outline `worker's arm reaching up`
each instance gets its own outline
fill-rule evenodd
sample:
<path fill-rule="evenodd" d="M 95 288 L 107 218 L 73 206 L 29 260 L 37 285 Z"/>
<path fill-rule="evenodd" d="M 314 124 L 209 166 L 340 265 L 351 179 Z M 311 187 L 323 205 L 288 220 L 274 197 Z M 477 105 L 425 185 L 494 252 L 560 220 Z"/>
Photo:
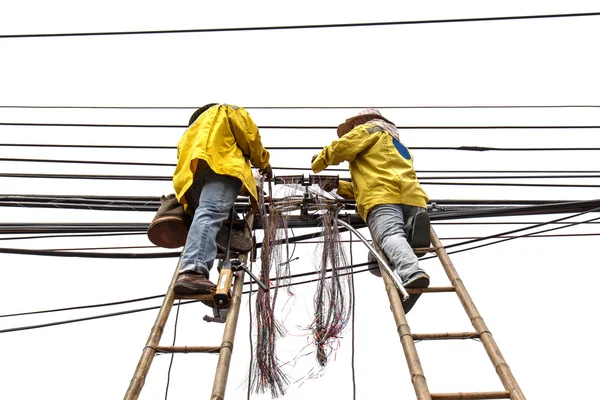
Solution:
<path fill-rule="evenodd" d="M 324 147 L 320 153 L 312 157 L 312 163 L 311 168 L 316 174 L 331 165 L 337 165 L 344 161 L 352 162 L 356 157 L 360 153 L 374 144 L 377 140 L 365 129 L 357 128 L 342 137 L 341 139 L 333 141 L 331 145 Z M 337 188 L 337 194 L 346 199 L 355 199 L 354 188 L 352 182 L 339 181 Z M 335 189 L 335 187 L 324 186 L 322 189 L 328 191 Z"/>
<path fill-rule="evenodd" d="M 340 139 L 334 141 L 328 146 L 324 147 L 320 153 L 313 158 L 311 167 L 313 172 L 317 173 L 325 169 L 331 165 L 337 165 L 344 161 L 350 162 L 354 161 L 355 157 L 367 148 L 377 142 L 377 138 L 369 134 L 367 130 L 361 127 L 357 127 Z"/>

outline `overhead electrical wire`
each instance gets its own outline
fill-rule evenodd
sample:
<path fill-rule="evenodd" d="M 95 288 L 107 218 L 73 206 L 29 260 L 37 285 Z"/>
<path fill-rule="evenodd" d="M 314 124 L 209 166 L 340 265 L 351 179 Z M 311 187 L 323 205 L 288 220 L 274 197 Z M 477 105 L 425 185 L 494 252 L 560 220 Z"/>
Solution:
<path fill-rule="evenodd" d="M 57 174 L 11 173 L 0 173 L 0 178 L 23 178 L 46 179 L 69 179 L 92 180 L 109 180 L 146 181 L 172 181 L 172 176 L 154 176 L 132 175 L 87 175 Z M 498 186 L 521 187 L 551 187 L 592 188 L 599 188 L 600 184 L 548 184 L 526 183 L 503 183 L 469 182 L 429 182 L 422 178 L 421 186 L 432 185 L 457 186 Z M 470 178 L 473 179 L 484 179 L 482 178 Z M 513 179 L 517 179 L 520 177 L 514 177 Z"/>
<path fill-rule="evenodd" d="M 525 147 L 519 148 L 513 147 L 509 148 L 503 147 L 471 146 L 411 146 L 411 150 L 448 150 L 471 151 L 479 152 L 486 151 L 506 151 L 510 152 L 515 151 L 598 151 L 600 148 L 594 147 Z M 97 145 L 75 144 L 53 144 L 31 143 L 0 143 L 0 147 L 29 147 L 52 148 L 83 148 L 106 149 L 162 150 L 176 150 L 176 146 L 134 145 Z M 323 147 L 283 146 L 275 147 L 267 145 L 266 150 L 322 150 Z"/>
<path fill-rule="evenodd" d="M 104 307 L 127 304 L 163 298 L 164 294 L 131 299 L 87 305 L 67 307 L 53 309 L 32 311 L 6 314 L 0 315 L 0 318 L 15 317 L 69 311 Z M 534 232 L 526 235 L 516 236 L 510 236 L 511 239 L 524 238 L 537 238 L 542 237 L 546 238 L 551 237 L 567 237 L 590 236 L 598 236 L 600 233 L 566 234 L 540 235 L 539 232 Z M 472 239 L 468 237 L 442 238 L 439 240 L 457 240 Z M 572 222 L 563 222 L 553 222 L 550 224 L 567 224 L 573 226 Z M 352 264 L 352 267 L 360 267 L 369 263 L 362 263 L 360 264 Z M 596 224 L 600 223 L 596 221 L 585 221 L 584 224 Z M 506 238 L 505 235 L 499 234 L 494 238 Z M 244 285 L 251 285 L 252 281 L 247 281 Z M 484 237 L 473 237 L 473 239 L 480 239 Z M 308 242 L 299 242 L 299 244 L 310 243 Z M 352 240 L 357 243 L 361 241 L 358 240 Z M 527 223 L 531 225 L 536 223 Z M 313 272 L 306 274 L 315 274 Z"/>
<path fill-rule="evenodd" d="M 548 129 L 552 130 L 577 129 L 599 129 L 600 125 L 437 125 L 428 125 L 426 126 L 397 126 L 398 129 L 405 130 L 533 130 Z M 16 126 L 39 127 L 73 127 L 96 128 L 141 128 L 146 129 L 150 128 L 173 129 L 187 129 L 188 125 L 169 124 L 165 125 L 151 124 L 100 124 L 78 123 L 56 123 L 10 122 L 0 122 L 0 126 Z M 287 125 L 259 125 L 258 128 L 262 130 L 268 130 L 272 129 L 283 130 L 335 130 L 338 126 Z"/>
<path fill-rule="evenodd" d="M 69 248 L 62 248 L 40 249 L 40 251 L 53 251 L 57 252 L 62 251 L 106 250 L 119 249 L 130 249 L 157 248 L 154 246 L 120 246 L 116 247 L 112 247 L 91 247 Z M 600 236 L 600 233 L 561 234 L 545 235 L 541 235 L 534 233 L 529 236 L 494 235 L 493 238 L 509 238 L 513 239 L 522 238 L 538 238 L 542 237 L 546 238 L 553 237 L 573 237 L 596 236 Z M 489 236 L 458 236 L 454 237 L 440 237 L 439 239 L 443 241 L 451 241 L 460 240 L 464 241 L 469 240 L 469 241 L 476 240 L 474 241 L 486 240 L 490 238 Z M 294 242 L 294 246 L 301 244 L 322 244 L 325 242 L 321 241 L 304 241 Z M 353 240 L 340 240 L 339 243 L 362 243 L 359 239 Z M 590 221 L 589 224 L 598 224 L 598 221 Z M 560 224 L 560 222 L 551 222 L 548 224 Z M 568 225 L 573 227 L 573 223 L 562 223 Z M 531 223 L 533 224 L 540 224 L 539 223 Z"/>
<path fill-rule="evenodd" d="M 155 306 L 106 314 L 47 323 L 41 324 L 17 327 L 12 328 L 0 329 L 0 334 L 4 333 L 48 327 L 77 322 L 80 322 L 110 317 L 130 314 L 145 311 L 159 309 L 161 306 Z M 552 228 L 538 232 L 534 232 L 520 236 L 513 237 L 464 249 L 448 251 L 449 255 L 466 251 L 473 250 L 515 239 L 533 235 L 540 233 L 566 228 L 562 227 Z M 294 286 L 318 281 L 320 278 L 284 285 L 282 286 Z M 592 212 L 600 210 L 600 208 L 593 210 L 584 212 L 574 215 L 555 220 L 559 221 Z M 293 277 L 300 277 L 318 274 L 320 271 L 313 271 L 311 272 L 293 275 Z M 540 225 L 512 231 L 515 232 L 531 229 L 549 224 L 548 222 L 538 224 Z M 587 223 L 588 221 L 571 222 L 567 227 Z M 468 242 L 446 246 L 443 248 L 447 248 L 475 242 L 475 241 Z M 352 265 L 352 269 L 359 266 L 370 265 L 369 261 L 364 263 Z M 505 234 L 504 232 L 499 234 L 489 236 L 485 239 L 492 239 Z M 193 300 L 186 302 L 182 302 L 181 305 L 198 302 L 200 300 Z M 368 269 L 358 271 L 348 272 L 348 274 L 354 274 L 367 271 Z M 589 222 L 599 220 L 600 216 L 589 220 Z M 435 257 L 423 257 L 421 260 L 431 259 Z M 36 311 L 30 313 L 44 313 L 44 311 Z M 127 302 L 139 301 L 138 298 Z M 242 294 L 248 294 L 247 290 Z"/>
<path fill-rule="evenodd" d="M 600 108 L 600 105 L 432 105 L 410 106 L 394 106 L 384 105 L 380 106 L 372 105 L 364 106 L 242 106 L 246 109 L 288 110 L 323 109 L 331 110 L 334 109 L 365 109 L 369 108 L 384 109 L 531 109 L 540 108 L 544 109 L 553 108 Z M 0 105 L 0 108 L 29 109 L 116 109 L 129 110 L 134 109 L 171 110 L 175 109 L 182 110 L 194 110 L 198 108 L 197 106 L 92 106 L 28 105 Z"/>
<path fill-rule="evenodd" d="M 283 30 L 293 30 L 343 28 L 387 26 L 434 24 L 501 21 L 522 20 L 587 17 L 600 16 L 600 12 L 588 12 L 582 13 L 544 14 L 512 16 L 486 17 L 457 18 L 445 19 L 374 22 L 346 23 L 292 25 L 243 27 L 214 28 L 194 29 L 160 30 L 153 30 L 90 32 L 54 33 L 12 34 L 6 34 L 0 35 L 0 39 L 44 38 L 55 37 L 104 36 L 129 35 L 174 34 L 228 32 L 264 31 Z"/>
<path fill-rule="evenodd" d="M 14 158 L 0 157 L 0 161 L 9 162 L 42 163 L 86 164 L 109 165 L 120 166 L 118 165 L 129 166 L 160 167 L 176 167 L 175 163 L 138 162 L 118 161 L 84 160 L 50 159 L 20 158 Z M 600 148 L 555 148 L 551 149 L 533 148 L 528 149 L 523 148 L 510 151 L 600 151 Z M 545 173 L 576 173 L 579 171 L 488 171 L 459 171 L 462 173 L 523 173 L 532 173 L 536 172 Z M 311 167 L 273 166 L 271 167 L 276 170 L 307 170 L 312 171 Z M 442 170 L 432 171 L 425 171 L 423 170 L 416 173 L 448 173 L 457 171 L 446 171 Z M 342 171 L 347 172 L 349 168 L 334 168 L 328 167 L 327 171 Z M 322 149 L 322 147 L 316 147 L 314 148 L 302 148 L 301 150 L 313 150 L 317 151 Z M 465 150 L 456 148 L 448 149 L 443 149 L 438 147 L 434 150 Z M 298 148 L 280 148 L 279 150 L 299 150 Z M 600 171 L 583 171 L 586 173 L 600 173 Z M 488 151 L 486 150 L 473 150 L 476 151 Z M 273 150 L 273 148 L 267 148 L 267 150 Z M 431 150 L 434 148 L 430 148 L 426 150 Z M 423 176 L 418 179 L 423 179 Z"/>

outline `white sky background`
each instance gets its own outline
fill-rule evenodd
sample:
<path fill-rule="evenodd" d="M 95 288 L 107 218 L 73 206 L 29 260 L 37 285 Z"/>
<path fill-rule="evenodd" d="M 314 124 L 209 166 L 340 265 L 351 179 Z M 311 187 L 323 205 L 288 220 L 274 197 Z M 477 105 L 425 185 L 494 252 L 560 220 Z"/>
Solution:
<path fill-rule="evenodd" d="M 489 105 L 600 105 L 597 48 L 599 17 L 350 28 L 154 35 L 0 39 L 0 105 L 165 106 L 200 106 L 212 101 L 246 105 L 258 125 L 336 125 L 353 114 L 353 110 L 255 110 L 252 106 L 360 106 Z M 454 255 L 452 260 L 527 398 L 532 399 L 587 399 L 595 392 L 600 348 L 594 337 L 599 263 L 593 253 L 598 237 L 520 239 Z M 115 2 L 20 1 L 0 3 L 0 34 L 91 32 L 329 24 L 569 13 L 598 11 L 597 3 L 581 1 L 427 2 L 306 2 L 290 5 L 280 2 Z M 158 311 L 148 312 L 40 329 L 0 334 L 0 399 L 114 399 L 123 397 Z M 0 315 L 137 298 L 165 293 L 177 259 L 111 260 L 10 255 L 0 255 Z M 357 398 L 415 398 L 382 281 L 368 274 L 356 275 L 355 359 Z M 600 125 L 598 108 L 552 109 L 384 109 L 383 114 L 399 125 Z M 480 342 L 418 342 L 417 347 L 431 392 L 503 390 Z M 598 170 L 596 152 L 500 152 L 414 151 L 416 170 Z M 400 132 L 407 147 L 469 145 L 507 147 L 600 147 L 597 130 L 481 130 L 451 131 L 409 130 Z M 175 146 L 184 129 L 0 127 L 0 143 L 125 144 Z M 186 124 L 192 110 L 78 110 L 1 108 L 0 122 L 131 124 Z M 171 182 L 14 179 L 0 177 L 0 193 L 145 196 L 171 193 Z M 298 353 L 309 354 L 287 370 L 294 381 L 307 375 L 315 363 L 302 328 L 310 324 L 314 286 L 302 284 L 286 304 L 288 337 L 279 341 L 280 359 L 291 362 Z M 286 399 L 327 398 L 352 399 L 351 330 L 347 330 L 322 377 L 290 385 Z M 424 186 L 431 199 L 517 199 L 582 200 L 598 198 L 598 189 L 438 186 Z M 408 318 L 413 333 L 469 331 L 473 329 L 454 294 L 424 294 Z M 209 398 L 217 355 L 175 355 L 168 398 Z M 0 147 L 0 157 L 159 162 L 175 162 L 175 151 L 75 150 Z M 0 222 L 150 222 L 154 213 L 0 208 Z M 0 162 L 0 172 L 147 175 L 170 175 L 173 168 Z M 177 345 L 219 345 L 223 326 L 201 322 L 209 308 L 185 305 L 179 315 Z M 244 296 L 226 398 L 246 399 L 243 383 L 248 367 L 248 299 Z M 150 245 L 144 235 L 96 239 L 2 241 L 1 247 L 52 248 Z M 334 131 L 262 130 L 265 146 L 323 146 L 336 138 Z M 160 304 L 149 302 L 96 310 L 0 319 L 0 329 L 87 316 Z M 169 355 L 155 358 L 140 399 L 164 399 Z M 436 226 L 439 237 L 488 235 L 519 226 Z M 273 151 L 273 166 L 309 167 L 311 151 Z M 313 245 L 298 245 L 292 273 L 312 271 Z M 422 261 L 435 287 L 448 285 L 438 260 Z M 173 336 L 174 311 L 161 342 L 169 345 Z M 354 263 L 367 261 L 363 247 L 355 244 Z M 597 232 L 592 225 L 567 229 L 558 233 Z M 559 216 L 503 219 L 513 221 L 553 220 Z M 599 181 L 570 179 L 555 183 L 592 184 Z"/>

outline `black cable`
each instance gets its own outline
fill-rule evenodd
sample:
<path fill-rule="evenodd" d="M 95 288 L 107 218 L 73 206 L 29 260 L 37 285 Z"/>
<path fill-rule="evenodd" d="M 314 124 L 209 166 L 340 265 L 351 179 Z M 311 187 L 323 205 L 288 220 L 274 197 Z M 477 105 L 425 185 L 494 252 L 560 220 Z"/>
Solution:
<path fill-rule="evenodd" d="M 64 174 L 45 174 L 23 173 L 0 173 L 0 178 L 18 178 L 51 179 L 70 179 L 93 180 L 109 180 L 148 181 L 171 181 L 173 177 L 169 176 L 120 175 L 92 175 L 88 174 L 84 175 Z M 422 186 L 431 185 L 462 186 L 502 186 L 525 187 L 562 187 L 593 188 L 600 187 L 600 185 L 568 184 L 550 184 L 506 183 L 463 182 L 429 182 L 427 177 L 420 178 Z M 487 176 L 481 177 L 438 177 L 430 179 L 481 179 L 494 178 Z M 508 177 L 508 179 L 517 179 L 522 177 L 517 176 L 515 177 Z M 584 176 L 578 176 L 575 178 L 580 178 Z M 349 178 L 340 178 L 346 180 Z M 564 177 L 569 179 L 569 176 Z M 535 177 L 538 179 L 542 177 Z"/>
<path fill-rule="evenodd" d="M 71 257 L 97 258 L 120 259 L 146 259 L 171 258 L 180 257 L 181 252 L 163 252 L 141 253 L 105 253 L 83 252 L 66 252 L 46 251 L 26 249 L 10 248 L 0 248 L 0 254 L 14 254 L 27 255 L 48 256 Z"/>
<path fill-rule="evenodd" d="M 0 158 L 0 161 L 9 162 L 28 162 L 51 163 L 64 163 L 71 164 L 69 163 L 84 164 L 116 165 L 139 166 L 147 166 L 170 167 L 174 167 L 177 165 L 174 163 L 157 163 L 135 162 L 113 161 L 84 160 L 77 160 L 55 159 L 42 159 L 20 158 Z"/>
<path fill-rule="evenodd" d="M 122 315 L 145 311 L 159 309 L 161 306 L 157 306 L 106 314 L 75 319 L 35 325 L 4 329 L 0 330 L 0 334 L 3 333 L 34 329 L 90 320 Z M 538 232 L 534 232 L 521 236 L 517 236 L 510 238 L 469 248 L 447 252 L 448 255 L 488 246 L 493 244 L 497 244 L 506 241 L 533 235 L 554 230 L 566 228 L 564 227 L 558 227 Z M 317 279 L 282 285 L 282 287 L 299 285 L 318 281 L 320 278 Z M 599 216 L 588 221 L 574 222 L 568 226 L 573 226 L 592 222 L 599 219 Z M 310 275 L 315 275 L 318 271 L 301 274 L 294 274 L 294 278 Z M 349 266 L 353 268 L 361 266 L 370 265 L 369 261 Z M 593 211 L 588 211 L 582 213 L 559 219 L 554 222 L 584 214 Z M 465 243 L 446 246 L 443 248 L 447 248 L 474 242 L 475 241 L 465 242 Z M 541 223 L 539 226 L 529 227 L 524 229 L 531 229 L 551 223 Z M 369 269 L 360 271 L 348 272 L 354 274 L 364 272 Z M 188 301 L 182 304 L 186 304 L 198 302 L 198 300 Z M 435 258 L 435 256 L 421 258 L 421 260 Z M 497 237 L 498 235 L 486 237 L 488 239 Z M 513 231 L 513 232 L 522 231 L 523 229 Z M 250 292 L 243 292 L 244 295 Z M 498 234 L 503 235 L 504 233 Z M 163 297 L 164 295 L 159 296 Z"/>
<path fill-rule="evenodd" d="M 533 232 L 525 235 L 511 237 L 493 242 L 487 243 L 472 247 L 448 252 L 448 254 L 455 254 L 466 251 L 471 250 L 477 249 L 495 244 L 497 244 L 511 240 L 517 239 L 519 238 L 530 237 L 536 234 L 543 233 L 560 229 L 564 229 L 564 228 L 578 225 L 584 223 L 592 222 L 600 219 L 600 217 L 589 220 L 590 221 L 575 222 L 568 226 L 564 226 L 560 227 L 552 228 L 537 232 Z M 432 258 L 430 257 L 423 257 L 422 260 Z M 451 246 L 445 246 L 446 248 Z"/>
<path fill-rule="evenodd" d="M 53 144 L 31 143 L 0 143 L 0 147 L 30 147 L 53 148 L 85 148 L 100 149 L 98 148 L 107 149 L 125 149 L 146 150 L 144 149 L 153 150 L 176 150 L 177 146 L 168 146 L 146 145 L 98 145 L 76 144 Z"/>
<path fill-rule="evenodd" d="M 504 236 L 548 225 L 552 223 L 560 222 L 572 218 L 600 210 L 600 207 L 594 209 L 588 210 L 568 216 L 559 218 L 551 221 L 543 222 L 530 226 L 500 233 L 480 238 L 444 246 L 445 249 L 466 245 L 482 241 L 496 238 L 499 236 Z M 531 233 L 533 234 L 562 229 L 581 224 L 587 221 L 583 221 L 548 229 L 549 230 Z M 506 239 L 470 248 L 468 249 L 473 249 L 487 246 L 492 244 L 499 243 L 509 240 L 512 240 L 519 237 L 519 236 Z M 452 254 L 464 251 L 465 250 L 461 250 L 447 253 Z M 589 221 L 590 222 L 600 219 L 600 217 L 594 218 Z M 433 257 L 424 257 L 422 260 L 433 258 Z"/>
<path fill-rule="evenodd" d="M 365 109 L 369 108 L 382 109 L 517 109 L 540 108 L 600 108 L 600 105 L 442 105 L 408 106 L 377 106 L 370 105 L 366 106 L 242 106 L 246 109 L 290 110 L 291 109 L 297 109 L 301 110 L 310 109 Z M 0 108 L 33 109 L 125 109 L 127 110 L 134 109 L 173 110 L 171 109 L 190 110 L 194 110 L 198 108 L 197 106 L 64 106 L 5 105 L 0 105 Z"/>
<path fill-rule="evenodd" d="M 396 126 L 401 130 L 505 130 L 509 129 L 518 130 L 523 129 L 527 130 L 536 129 L 599 129 L 600 125 L 514 125 L 463 126 L 456 125 L 454 126 Z M 38 123 L 16 122 L 0 122 L 0 126 L 18 126 L 41 127 L 75 127 L 98 128 L 158 128 L 169 129 L 173 128 L 180 129 L 187 129 L 188 125 L 166 125 L 144 124 L 94 124 L 72 123 Z M 321 126 L 299 125 L 262 125 L 257 127 L 262 130 L 278 129 L 279 130 L 332 130 L 337 129 L 337 126 Z"/>
<path fill-rule="evenodd" d="M 590 12 L 586 13 L 547 14 L 512 16 L 490 17 L 458 18 L 430 20 L 420 20 L 376 22 L 304 25 L 270 26 L 242 27 L 218 28 L 192 29 L 164 30 L 128 31 L 97 32 L 61 33 L 10 34 L 0 35 L 0 39 L 33 38 L 64 37 L 91 36 L 139 35 L 160 34 L 182 34 L 195 33 L 228 32 L 264 31 L 281 30 L 317 29 L 332 28 L 342 28 L 363 27 L 386 26 L 413 25 L 451 23 L 480 22 L 541 19 L 581 17 L 599 16 L 600 12 Z"/>
<path fill-rule="evenodd" d="M 117 165 L 140 166 L 175 167 L 176 163 L 157 163 L 133 162 L 86 160 L 46 159 L 14 158 L 0 158 L 0 161 L 13 162 L 21 162 L 83 164 Z M 418 180 L 435 179 L 480 179 L 484 178 L 497 179 L 503 179 L 526 178 L 530 179 L 539 178 L 579 178 L 600 177 L 597 175 L 588 175 L 594 173 L 598 174 L 600 171 L 585 171 L 586 175 L 578 176 L 570 175 L 560 176 L 556 175 L 530 176 L 518 175 L 520 176 L 491 176 L 487 175 L 471 176 L 459 176 L 461 177 L 445 176 L 434 177 L 426 176 L 420 176 Z M 566 173 L 571 174 L 578 173 L 578 171 L 488 171 L 459 171 L 462 173 L 508 173 L 512 174 L 523 173 L 542 173 L 546 174 L 555 173 Z M 272 170 L 305 170 L 312 171 L 311 167 L 290 167 L 272 166 Z M 557 151 L 599 151 L 600 148 L 560 148 L 562 149 L 551 149 Z M 417 171 L 417 173 L 452 173 L 457 171 L 449 171 L 438 170 L 434 171 Z M 349 168 L 342 168 L 328 167 L 326 171 L 335 171 L 348 172 Z M 298 149 L 287 147 L 281 147 L 280 150 L 296 150 Z M 535 151 L 541 149 L 519 149 L 525 151 Z M 266 148 L 270 151 L 274 148 Z M 314 149 L 323 149 L 320 147 Z"/>
<path fill-rule="evenodd" d="M 58 238 L 83 237 L 97 237 L 120 236 L 137 235 L 146 234 L 146 232 L 120 232 L 118 233 L 101 233 L 79 234 L 55 234 L 43 235 L 27 236 L 5 237 L 0 237 L 0 241 L 5 240 L 20 240 L 35 239 Z"/>
<path fill-rule="evenodd" d="M 118 305 L 126 304 L 150 300 L 156 299 L 165 297 L 162 295 L 154 295 L 140 298 L 125 300 L 103 303 L 81 306 L 77 306 L 61 308 L 46 310 L 25 312 L 0 315 L 0 318 L 24 316 L 28 315 L 43 314 L 58 312 L 96 308 Z"/>
<path fill-rule="evenodd" d="M 546 147 L 536 148 L 507 148 L 493 147 L 471 146 L 411 146 L 411 150 L 442 150 L 475 151 L 479 152 L 484 151 L 595 151 L 600 150 L 600 148 L 580 147 L 556 147 L 550 148 Z M 30 143 L 0 143 L 0 147 L 30 147 L 53 148 L 83 148 L 106 149 L 133 149 L 162 150 L 176 150 L 176 146 L 154 146 L 150 145 L 146 146 L 136 145 L 104 145 L 52 144 Z M 323 147 L 291 146 L 279 146 L 277 147 L 266 147 L 267 150 L 291 150 L 295 151 L 302 150 L 309 150 L 313 151 L 322 150 Z M 282 169 L 297 169 L 288 167 L 278 167 Z M 442 170 L 437 170 L 433 172 L 446 172 Z M 502 172 L 493 170 L 489 172 Z M 509 173 L 514 171 L 501 171 Z M 537 172 L 529 170 L 528 172 Z"/>
<path fill-rule="evenodd" d="M 167 400 L 168 396 L 170 382 L 171 374 L 172 367 L 174 359 L 174 353 L 171 353 L 170 361 L 167 374 L 167 379 L 165 393 L 165 400 Z M 181 302 L 181 299 L 178 299 L 177 309 L 174 324 L 174 330 L 173 337 L 172 346 L 175 346 L 176 340 L 178 321 Z"/>

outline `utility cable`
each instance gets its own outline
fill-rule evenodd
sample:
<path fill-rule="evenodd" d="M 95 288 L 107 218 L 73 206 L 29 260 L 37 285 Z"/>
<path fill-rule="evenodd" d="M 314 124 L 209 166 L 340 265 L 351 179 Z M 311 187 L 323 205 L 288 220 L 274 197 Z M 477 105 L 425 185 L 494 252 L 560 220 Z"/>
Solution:
<path fill-rule="evenodd" d="M 493 242 L 487 243 L 465 249 L 455 250 L 447 253 L 450 254 L 456 254 L 462 252 L 481 248 L 519 238 L 530 237 L 534 235 L 539 233 L 543 233 L 566 228 L 567 227 L 562 226 L 563 227 L 550 228 L 545 230 L 524 235 L 520 236 L 511 237 Z M 585 223 L 596 221 L 600 219 L 600 217 L 596 217 L 587 221 L 575 222 L 568 226 L 569 227 L 579 225 Z M 429 259 L 430 257 L 424 258 L 421 259 Z"/>
<path fill-rule="evenodd" d="M 421 176 L 418 180 L 445 179 L 514 179 L 518 178 L 523 179 L 550 179 L 573 178 L 598 178 L 600 171 L 596 171 L 596 175 L 584 174 L 586 175 L 574 175 L 571 173 L 563 175 L 521 175 L 515 176 L 516 172 L 510 171 L 511 175 L 488 175 L 466 176 L 453 176 L 449 175 L 441 176 Z M 175 167 L 176 163 L 155 163 L 133 162 L 102 161 L 82 160 L 33 159 L 13 158 L 0 158 L 0 161 L 15 162 L 63 163 L 113 165 L 144 166 L 158 166 Z M 272 169 L 308 170 L 312 171 L 311 167 L 284 167 L 272 166 Z M 600 150 L 600 148 L 569 148 L 568 151 L 596 150 Z M 348 172 L 349 168 L 327 168 L 328 171 L 339 171 Z M 504 173 L 501 171 L 486 171 L 486 173 Z M 545 174 L 556 173 L 552 171 L 545 171 Z M 464 173 L 474 173 L 470 171 L 461 171 Z M 440 171 L 443 173 L 452 173 L 449 171 Z M 416 171 L 419 173 L 425 173 L 422 171 Z"/>
<path fill-rule="evenodd" d="M 153 295 L 155 296 L 150 296 L 133 299 L 110 302 L 89 305 L 68 307 L 46 310 L 17 313 L 0 315 L 0 318 L 11 317 L 25 316 L 29 315 L 44 314 L 58 312 L 78 310 L 111 306 L 126 304 L 150 300 L 162 298 L 165 296 L 163 295 Z"/>
<path fill-rule="evenodd" d="M 89 317 L 66 320 L 49 323 L 34 325 L 3 329 L 0 330 L 0 334 L 4 333 L 34 329 L 65 324 L 85 321 L 140 312 L 159 309 L 160 305 L 155 307 L 149 307 L 100 315 Z M 515 238 L 510 238 L 465 249 L 451 251 L 446 254 L 454 254 L 487 246 L 500 243 Z M 290 283 L 286 285 L 282 285 L 282 287 L 300 285 L 319 281 L 320 277 L 312 280 L 304 281 L 297 283 Z M 597 211 L 598 209 L 593 210 L 573 215 L 553 221 L 555 222 L 577 216 L 590 212 Z M 293 275 L 294 278 L 303 276 L 314 275 L 319 272 L 314 271 L 306 273 Z M 573 226 L 590 222 L 600 219 L 599 217 L 587 221 L 575 222 L 568 226 Z M 372 263 L 366 262 L 350 266 L 353 268 L 368 265 Z M 473 240 L 468 242 L 462 243 L 443 247 L 446 248 L 462 245 L 475 242 Z M 559 227 L 541 231 L 544 232 L 566 228 L 564 227 Z M 534 232 L 526 235 L 514 237 L 519 238 L 542 232 Z M 367 271 L 370 268 L 360 271 L 347 273 L 354 274 Z M 194 302 L 198 302 L 196 299 L 182 304 L 188 304 Z M 420 260 L 435 258 L 435 256 L 430 257 L 424 257 Z M 498 235 L 486 237 L 488 239 L 497 237 Z M 548 224 L 547 222 L 537 225 L 542 226 Z M 525 229 L 534 229 L 536 226 L 527 228 Z M 523 231 L 523 228 L 516 231 Z M 248 295 L 248 292 L 243 293 Z M 505 233 L 499 234 L 504 235 Z"/>
<path fill-rule="evenodd" d="M 354 270 L 353 249 L 352 245 L 353 241 L 353 234 L 350 230 L 349 235 L 350 270 L 351 275 L 349 276 L 352 293 L 352 308 L 351 317 L 352 321 L 351 342 L 351 371 L 352 375 L 353 395 L 353 400 L 356 400 L 356 381 L 355 358 L 355 310 L 356 306 L 355 299 Z M 348 223 L 350 224 L 350 219 L 348 216 Z"/>
<path fill-rule="evenodd" d="M 504 147 L 470 146 L 411 146 L 410 150 L 441 150 L 474 151 L 478 152 L 487 151 L 580 151 L 596 151 L 600 149 L 595 147 Z M 22 147 L 59 148 L 82 148 L 105 149 L 162 150 L 176 150 L 176 146 L 140 145 L 105 145 L 67 144 L 20 143 L 0 143 L 0 147 Z M 303 150 L 322 150 L 323 147 L 315 146 L 273 146 L 265 148 L 268 150 L 290 150 L 294 151 Z M 297 168 L 279 167 L 286 169 L 295 169 Z M 436 170 L 440 172 L 445 172 L 442 170 Z M 507 173 L 513 171 L 506 171 Z"/>
<path fill-rule="evenodd" d="M 588 210 L 565 217 L 527 227 L 517 229 L 501 233 L 467 241 L 444 246 L 445 249 L 461 246 L 496 238 L 499 236 L 504 236 L 548 225 L 552 223 L 558 222 L 600 210 L 600 208 L 596 208 L 591 210 Z M 501 240 L 465 249 L 448 252 L 449 255 L 461 252 L 480 248 L 510 240 L 513 240 L 522 236 L 517 236 Z M 534 232 L 524 236 L 530 236 L 537 233 L 542 233 L 567 228 L 588 222 L 592 222 L 600 219 L 599 216 L 588 221 L 578 222 L 538 232 Z M 425 260 L 437 257 L 435 256 L 430 256 L 424 257 L 420 260 Z"/>
<path fill-rule="evenodd" d="M 44 235 L 26 236 L 4 237 L 0 237 L 0 241 L 5 240 L 18 240 L 39 239 L 62 238 L 85 237 L 104 237 L 136 235 L 146 234 L 146 232 L 121 232 L 117 233 L 100 233 L 92 234 L 94 233 L 86 234 L 54 234 Z"/>
<path fill-rule="evenodd" d="M 246 109 L 285 110 L 328 109 L 326 110 L 339 109 L 366 109 L 370 108 L 381 109 L 534 109 L 539 108 L 543 109 L 562 108 L 600 108 L 600 105 L 578 105 L 574 104 L 568 105 L 563 105 L 431 105 L 397 106 L 384 105 L 376 106 L 371 105 L 361 106 L 251 106 L 242 106 Z M 148 109 L 157 110 L 171 110 L 175 109 L 182 110 L 195 110 L 199 106 L 97 106 L 41 105 L 0 105 L 0 108 L 25 109 L 99 109 L 144 110 Z"/>
<path fill-rule="evenodd" d="M 515 130 L 550 129 L 554 130 L 573 129 L 599 129 L 600 125 L 480 125 L 476 126 L 458 125 L 440 126 L 396 126 L 401 130 Z M 174 129 L 187 129 L 188 125 L 170 124 L 166 125 L 150 124 L 96 124 L 74 123 L 39 123 L 17 122 L 0 122 L 0 126 L 18 126 L 41 127 L 74 127 L 97 128 L 141 128 L 146 129 L 151 128 Z M 338 128 L 335 126 L 285 125 L 258 125 L 259 130 L 269 130 L 273 129 L 282 130 L 333 130 Z"/>
<path fill-rule="evenodd" d="M 459 23 L 522 20 L 586 17 L 600 16 L 600 12 L 588 12 L 583 13 L 545 14 L 510 16 L 486 17 L 459 18 L 443 19 L 398 21 L 376 22 L 346 23 L 329 24 L 266 26 L 217 28 L 194 29 L 160 30 L 118 31 L 92 32 L 15 34 L 8 34 L 0 35 L 0 39 L 37 38 L 95 36 L 138 35 L 163 34 L 178 34 L 201 33 L 228 32 L 264 31 L 285 30 L 292 30 L 344 28 L 389 26 Z"/>
<path fill-rule="evenodd" d="M 167 379 L 165 391 L 165 400 L 169 399 L 168 398 L 169 388 L 171 376 L 171 372 L 174 359 L 174 353 L 172 353 L 171 352 L 169 365 L 167 373 Z M 178 299 L 177 308 L 174 324 L 174 328 L 172 346 L 175 346 L 176 340 L 178 322 L 179 314 L 180 311 L 181 299 Z"/>
<path fill-rule="evenodd" d="M 122 180 L 131 181 L 171 181 L 173 177 L 169 176 L 133 175 L 100 175 L 82 174 L 78 175 L 70 174 L 45 174 L 23 173 L 0 173 L 0 178 L 51 179 L 69 179 L 92 180 L 111 180 L 118 181 Z M 509 183 L 471 182 L 430 182 L 427 177 L 420 178 L 422 185 L 471 186 L 501 186 L 524 187 L 564 187 L 587 188 L 595 188 L 600 187 L 600 185 L 574 184 L 563 184 Z M 465 177 L 464 179 L 489 179 L 494 178 L 489 176 L 485 177 Z M 435 177 L 434 179 L 463 179 L 462 177 Z M 508 177 L 508 179 L 515 179 L 522 178 L 517 176 L 515 177 Z M 575 176 L 575 178 L 582 178 L 586 176 Z M 503 176 L 498 179 L 507 179 Z M 563 178 L 570 178 L 568 175 Z M 541 179 L 541 176 L 535 179 Z M 348 179 L 340 178 L 346 180 Z"/>

